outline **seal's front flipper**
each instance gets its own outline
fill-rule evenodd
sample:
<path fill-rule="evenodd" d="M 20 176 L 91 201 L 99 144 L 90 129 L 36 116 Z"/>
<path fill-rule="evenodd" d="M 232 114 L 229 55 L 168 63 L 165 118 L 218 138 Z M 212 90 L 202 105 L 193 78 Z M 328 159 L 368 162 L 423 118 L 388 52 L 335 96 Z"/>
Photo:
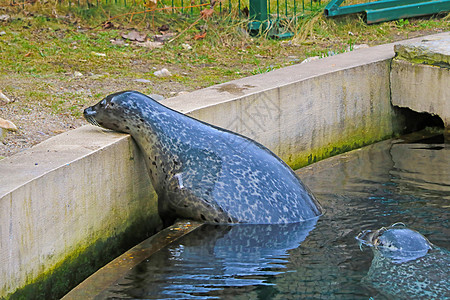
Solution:
<path fill-rule="evenodd" d="M 165 211 L 174 214 L 179 217 L 192 217 L 193 215 L 195 220 L 211 223 L 232 223 L 236 221 L 217 204 L 214 200 L 213 192 L 214 188 L 214 181 L 202 182 L 201 186 L 194 180 L 201 178 L 196 176 L 192 177 L 189 173 L 182 172 L 174 175 L 169 181 L 169 187 L 165 201 L 166 203 Z"/>

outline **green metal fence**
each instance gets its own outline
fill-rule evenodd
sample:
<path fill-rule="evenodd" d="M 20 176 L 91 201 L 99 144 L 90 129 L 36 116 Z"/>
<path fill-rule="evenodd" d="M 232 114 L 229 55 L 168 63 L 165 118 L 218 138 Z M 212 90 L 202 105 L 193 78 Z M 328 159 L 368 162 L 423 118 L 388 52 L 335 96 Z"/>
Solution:
<path fill-rule="evenodd" d="M 381 0 L 377 1 L 363 0 L 321 0 L 327 3 L 324 3 L 319 0 L 53 0 L 57 5 L 86 10 L 97 8 L 107 11 L 112 7 L 116 7 L 115 14 L 132 16 L 140 14 L 179 14 L 194 17 L 202 16 L 202 11 L 212 9 L 214 16 L 230 15 L 234 18 L 248 18 L 248 28 L 251 34 L 265 32 L 274 37 L 283 38 L 292 36 L 287 28 L 300 19 L 323 11 L 325 15 L 331 17 L 354 13 L 362 13 L 369 23 L 373 23 L 390 20 L 450 11 L 450 0 Z M 32 5 L 44 0 L 2 0 L 9 1 L 10 5 Z"/>
<path fill-rule="evenodd" d="M 324 11 L 325 16 L 337 16 L 355 13 L 363 13 L 368 24 L 386 21 L 433 14 L 450 11 L 450 0 L 386 0 L 361 2 L 338 0 L 333 0 L 329 2 Z"/>
<path fill-rule="evenodd" d="M 242 20 L 248 20 L 248 30 L 253 35 L 263 33 L 276 38 L 286 38 L 292 36 L 288 28 L 300 18 L 310 16 L 312 12 L 321 12 L 325 5 L 319 0 L 53 0 L 56 5 L 70 9 L 75 9 L 79 11 L 87 11 L 93 9 L 100 9 L 113 18 L 117 18 L 121 17 L 135 20 L 140 16 L 149 16 L 156 17 L 160 14 L 175 14 L 190 17 L 198 17 L 202 15 L 202 11 L 207 10 L 213 10 L 212 16 L 217 17 L 231 16 L 229 17 Z M 10 4 L 15 5 L 34 5 L 42 0 L 9 0 Z"/>
<path fill-rule="evenodd" d="M 250 17 L 258 20 L 292 18 L 296 16 L 307 15 L 312 11 L 316 11 L 323 6 L 321 0 L 222 0 L 128 0 L 55 0 L 59 5 L 64 6 L 82 8 L 88 9 L 98 7 L 106 8 L 112 5 L 117 6 L 121 6 L 135 12 L 146 10 L 149 12 L 179 13 L 192 16 L 199 15 L 202 10 L 206 8 L 210 8 L 212 2 L 215 11 L 220 14 L 232 14 L 241 17 Z M 43 0 L 6 0 L 12 5 L 17 5 L 35 3 Z M 156 3 L 155 7 L 151 2 Z M 262 9 L 266 10 L 263 13 Z"/>

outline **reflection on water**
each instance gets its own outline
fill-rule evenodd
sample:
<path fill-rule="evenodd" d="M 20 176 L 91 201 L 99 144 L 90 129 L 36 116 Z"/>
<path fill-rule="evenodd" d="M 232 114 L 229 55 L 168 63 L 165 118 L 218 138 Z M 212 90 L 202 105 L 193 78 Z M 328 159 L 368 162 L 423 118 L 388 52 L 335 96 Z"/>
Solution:
<path fill-rule="evenodd" d="M 204 296 L 209 295 L 209 297 L 223 295 L 222 290 L 226 288 L 237 288 L 249 286 L 257 286 L 274 285 L 266 278 L 284 273 L 289 256 L 286 251 L 297 247 L 314 227 L 317 220 L 312 220 L 304 223 L 273 225 L 205 225 L 188 235 L 158 252 L 145 262 L 141 264 L 120 283 L 121 287 L 115 296 L 141 297 L 157 299 L 166 298 L 195 298 L 200 299 Z"/>
<path fill-rule="evenodd" d="M 379 143 L 351 153 L 320 162 L 299 171 L 299 175 L 315 194 L 326 211 L 325 215 L 314 221 L 302 224 L 274 225 L 204 226 L 158 252 L 132 270 L 122 279 L 99 296 L 114 298 L 180 299 L 355 299 L 390 299 L 389 289 L 402 290 L 402 284 L 391 285 L 397 278 L 390 278 L 382 289 L 375 282 L 381 278 L 372 276 L 374 268 L 378 268 L 376 274 L 397 274 L 391 266 L 378 262 L 369 249 L 361 251 L 355 239 L 356 235 L 363 230 L 375 229 L 401 221 L 426 236 L 431 242 L 445 251 L 449 248 L 450 158 L 449 145 L 435 140 L 430 143 L 396 140 Z"/>

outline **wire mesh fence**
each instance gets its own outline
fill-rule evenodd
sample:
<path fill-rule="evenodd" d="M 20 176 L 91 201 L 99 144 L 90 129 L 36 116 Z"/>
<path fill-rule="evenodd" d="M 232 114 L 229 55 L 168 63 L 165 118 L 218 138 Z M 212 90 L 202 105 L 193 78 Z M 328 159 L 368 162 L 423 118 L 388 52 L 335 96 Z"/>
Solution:
<path fill-rule="evenodd" d="M 220 1 L 212 0 L 211 2 L 203 0 L 55 0 L 56 5 L 69 8 L 86 9 L 93 9 L 100 8 L 107 10 L 113 7 L 120 8 L 129 12 L 136 12 L 141 11 L 157 13 L 163 13 L 182 14 L 190 16 L 199 16 L 202 10 L 211 8 L 219 14 L 231 14 L 235 17 L 246 18 L 251 18 L 250 9 L 253 0 L 224 0 Z M 267 0 L 267 14 L 269 18 L 292 18 L 296 16 L 306 15 L 313 11 L 323 8 L 324 0 Z M 10 5 L 32 5 L 40 2 L 41 0 L 1 0 Z"/>

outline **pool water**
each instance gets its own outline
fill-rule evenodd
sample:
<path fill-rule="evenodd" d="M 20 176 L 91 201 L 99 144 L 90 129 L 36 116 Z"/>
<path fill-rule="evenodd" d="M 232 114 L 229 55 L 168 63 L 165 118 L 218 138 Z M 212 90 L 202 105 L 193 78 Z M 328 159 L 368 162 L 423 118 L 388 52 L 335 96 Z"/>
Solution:
<path fill-rule="evenodd" d="M 402 298 L 402 293 L 394 295 L 371 284 L 368 274 L 374 255 L 371 248 L 360 248 L 355 238 L 362 230 L 370 229 L 374 230 L 400 221 L 423 235 L 445 252 L 449 248 L 450 174 L 450 148 L 441 135 L 428 139 L 417 134 L 406 138 L 382 142 L 320 162 L 298 171 L 298 175 L 313 192 L 325 210 L 325 214 L 317 219 L 298 224 L 278 225 L 239 225 L 231 226 L 205 225 L 164 248 L 134 268 L 112 286 L 99 295 L 100 298 L 167 299 L 392 299 Z M 444 254 L 443 265 L 417 269 L 426 277 L 433 279 L 433 268 L 437 267 L 446 274 L 450 274 L 448 256 Z M 395 265 L 380 268 L 393 268 L 386 271 L 387 282 L 396 282 Z M 444 294 L 435 296 L 442 299 L 450 296 L 450 291 L 444 289 Z M 402 289 L 402 284 L 397 284 L 396 289 Z M 405 298 L 415 298 L 405 293 Z"/>

